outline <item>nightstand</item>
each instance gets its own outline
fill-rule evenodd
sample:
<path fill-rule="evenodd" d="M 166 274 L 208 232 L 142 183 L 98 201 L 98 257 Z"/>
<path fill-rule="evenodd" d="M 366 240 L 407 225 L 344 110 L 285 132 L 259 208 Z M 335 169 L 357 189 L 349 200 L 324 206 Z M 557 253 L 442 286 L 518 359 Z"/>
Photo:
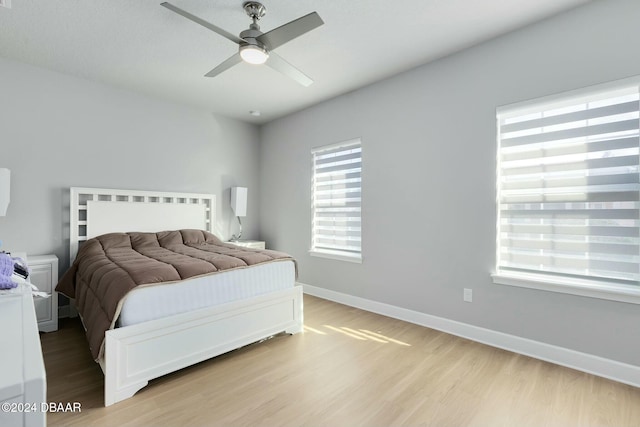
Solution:
<path fill-rule="evenodd" d="M 230 241 L 229 243 L 239 246 L 247 248 L 258 249 L 263 249 L 263 251 L 266 247 L 266 246 L 264 241 L 250 240 L 240 240 L 236 241 Z"/>
<path fill-rule="evenodd" d="M 29 278 L 30 282 L 36 286 L 40 291 L 45 292 L 51 296 L 47 298 L 34 298 L 34 302 L 39 331 L 44 332 L 56 331 L 58 328 L 58 295 L 54 289 L 58 280 L 58 258 L 54 255 L 44 255 L 40 256 L 27 256 L 27 263 L 31 272 Z"/>

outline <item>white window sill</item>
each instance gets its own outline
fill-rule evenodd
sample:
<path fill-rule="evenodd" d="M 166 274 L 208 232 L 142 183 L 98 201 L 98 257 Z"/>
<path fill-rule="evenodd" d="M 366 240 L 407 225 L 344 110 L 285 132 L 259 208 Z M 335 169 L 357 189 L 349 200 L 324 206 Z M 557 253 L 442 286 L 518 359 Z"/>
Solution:
<path fill-rule="evenodd" d="M 497 284 L 529 288 L 541 290 L 596 298 L 616 301 L 636 304 L 640 304 L 640 287 L 612 283 L 604 282 L 595 282 L 578 279 L 566 278 L 554 278 L 532 274 L 506 272 L 492 273 L 493 282 Z"/>
<path fill-rule="evenodd" d="M 355 263 L 362 263 L 362 258 L 361 254 L 348 254 L 341 252 L 337 251 L 321 250 L 316 249 L 308 251 L 311 256 L 331 259 L 350 262 Z"/>

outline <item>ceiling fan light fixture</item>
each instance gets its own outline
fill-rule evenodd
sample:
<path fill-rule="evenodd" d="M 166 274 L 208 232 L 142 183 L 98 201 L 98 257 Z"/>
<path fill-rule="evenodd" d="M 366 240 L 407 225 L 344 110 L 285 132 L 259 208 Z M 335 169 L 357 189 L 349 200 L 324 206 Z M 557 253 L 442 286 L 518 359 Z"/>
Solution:
<path fill-rule="evenodd" d="M 259 46 L 248 44 L 240 47 L 240 55 L 243 61 L 247 63 L 257 65 L 265 63 L 269 57 L 267 50 Z"/>

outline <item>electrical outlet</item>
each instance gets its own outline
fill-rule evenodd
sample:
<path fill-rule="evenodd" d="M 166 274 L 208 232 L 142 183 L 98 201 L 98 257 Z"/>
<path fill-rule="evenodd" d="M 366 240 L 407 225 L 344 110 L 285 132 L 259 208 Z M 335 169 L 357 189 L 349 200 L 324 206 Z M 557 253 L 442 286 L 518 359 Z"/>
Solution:
<path fill-rule="evenodd" d="M 472 289 L 466 288 L 464 288 L 463 296 L 463 300 L 466 302 L 472 302 Z"/>
<path fill-rule="evenodd" d="M 11 0 L 0 0 L 0 7 L 11 8 Z"/>

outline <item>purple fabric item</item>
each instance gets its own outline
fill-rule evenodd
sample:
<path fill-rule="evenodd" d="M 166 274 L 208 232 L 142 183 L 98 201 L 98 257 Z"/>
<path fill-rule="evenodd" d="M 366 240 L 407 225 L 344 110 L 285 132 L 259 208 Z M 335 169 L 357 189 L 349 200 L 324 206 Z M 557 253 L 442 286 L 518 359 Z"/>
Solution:
<path fill-rule="evenodd" d="M 0 289 L 9 289 L 17 287 L 17 283 L 13 282 L 11 279 L 14 269 L 14 265 L 13 260 L 8 254 L 4 253 L 0 253 Z"/>
<path fill-rule="evenodd" d="M 0 253 L 0 276 L 11 276 L 13 272 L 13 260 L 9 254 L 5 253 Z"/>
<path fill-rule="evenodd" d="M 2 276 L 0 276 L 0 289 L 10 289 L 14 288 L 18 286 L 18 284 L 12 281 L 10 277 Z"/>

